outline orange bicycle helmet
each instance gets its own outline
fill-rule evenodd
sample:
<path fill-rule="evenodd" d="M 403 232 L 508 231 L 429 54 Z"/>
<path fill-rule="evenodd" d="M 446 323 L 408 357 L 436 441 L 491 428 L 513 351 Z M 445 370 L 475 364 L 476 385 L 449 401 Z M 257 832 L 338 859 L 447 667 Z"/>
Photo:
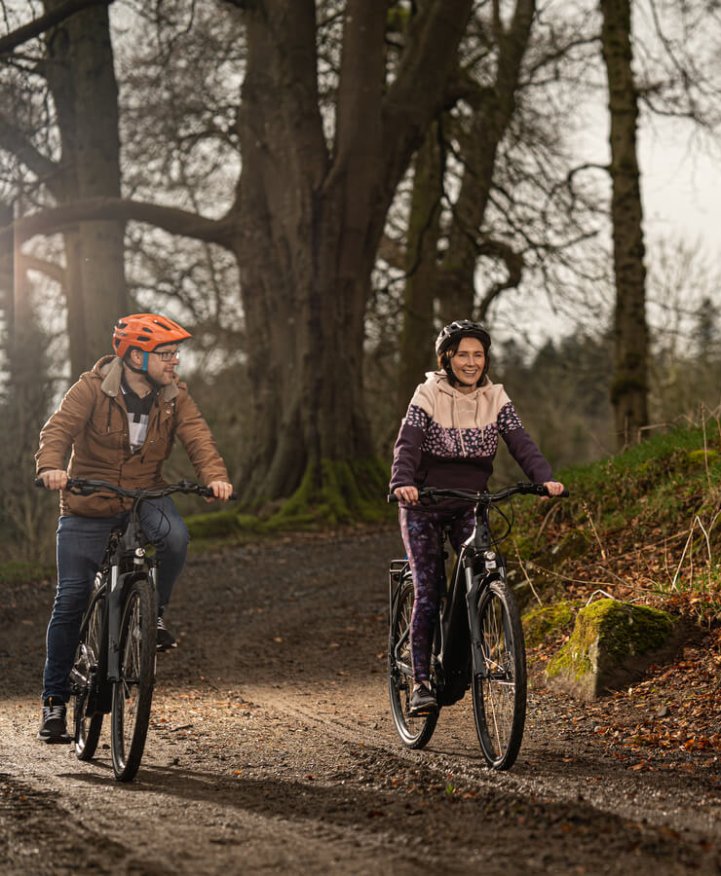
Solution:
<path fill-rule="evenodd" d="M 157 314 L 147 313 L 140 313 L 127 316 L 119 319 L 114 328 L 112 342 L 113 349 L 118 357 L 124 358 L 129 349 L 136 348 L 148 353 L 163 345 L 181 342 L 190 338 L 191 334 L 171 319 Z"/>

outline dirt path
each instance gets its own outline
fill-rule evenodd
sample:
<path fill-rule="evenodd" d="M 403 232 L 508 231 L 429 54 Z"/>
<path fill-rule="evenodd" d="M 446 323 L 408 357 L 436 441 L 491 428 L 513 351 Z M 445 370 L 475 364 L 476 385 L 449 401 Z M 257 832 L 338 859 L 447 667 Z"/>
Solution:
<path fill-rule="evenodd" d="M 0 602 L 0 873 L 9 874 L 118 873 L 122 874 L 353 873 L 412 873 L 422 867 L 442 873 L 529 874 L 537 873 L 660 874 L 721 872 L 721 767 L 714 758 L 687 753 L 657 769 L 641 769 L 632 754 L 596 734 L 598 713 L 538 689 L 532 695 L 524 747 L 512 773 L 489 773 L 481 761 L 468 700 L 444 711 L 430 745 L 424 752 L 405 751 L 396 738 L 387 707 L 385 671 L 387 559 L 398 554 L 399 540 L 394 530 L 375 530 L 330 539 L 296 537 L 261 547 L 241 547 L 190 562 L 167 617 L 182 646 L 160 658 L 154 715 L 143 765 L 135 783 L 120 786 L 113 779 L 105 736 L 96 762 L 81 764 L 65 746 L 43 746 L 35 741 L 44 629 L 52 597 L 52 585 L 7 588 Z"/>

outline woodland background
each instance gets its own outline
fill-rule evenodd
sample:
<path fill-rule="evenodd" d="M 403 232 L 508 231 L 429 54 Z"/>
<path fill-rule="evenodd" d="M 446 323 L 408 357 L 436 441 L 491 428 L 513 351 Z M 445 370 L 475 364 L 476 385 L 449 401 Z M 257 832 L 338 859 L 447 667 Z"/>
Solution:
<path fill-rule="evenodd" d="M 393 439 L 413 388 L 433 365 L 432 344 L 440 325 L 455 318 L 480 318 L 494 334 L 492 378 L 505 384 L 526 425 L 556 469 L 599 459 L 679 422 L 695 422 L 718 410 L 721 361 L 719 271 L 702 250 L 686 239 L 646 239 L 637 144 L 639 130 L 655 116 L 675 119 L 691 136 L 715 138 L 719 123 L 721 8 L 714 0 L 415 0 L 150 0 L 2 0 L 4 34 L 0 39 L 0 243 L 2 539 L 6 557 L 28 559 L 47 549 L 56 504 L 31 486 L 38 430 L 71 381 L 107 351 L 117 315 L 138 310 L 164 311 L 192 330 L 195 340 L 181 367 L 217 438 L 248 513 L 338 521 L 372 516 L 383 500 Z M 574 141 L 587 122 L 584 106 L 602 95 L 610 132 L 608 163 L 594 166 L 575 158 Z M 496 480 L 518 478 L 517 468 L 501 456 Z M 547 313 L 542 325 L 529 325 L 525 313 Z M 179 456 L 168 475 L 187 473 Z"/>

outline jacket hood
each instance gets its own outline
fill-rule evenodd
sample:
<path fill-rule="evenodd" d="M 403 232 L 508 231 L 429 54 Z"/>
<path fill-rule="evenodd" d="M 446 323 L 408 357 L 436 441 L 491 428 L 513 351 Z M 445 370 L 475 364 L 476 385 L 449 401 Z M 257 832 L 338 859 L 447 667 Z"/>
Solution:
<path fill-rule="evenodd" d="M 441 369 L 439 370 L 426 372 L 426 383 L 432 384 L 436 384 L 438 390 L 449 395 L 463 395 L 467 398 L 473 398 L 478 394 L 485 394 L 494 385 L 487 374 L 484 379 L 483 384 L 475 389 L 470 393 L 462 393 L 450 384 L 445 370 Z"/>
<path fill-rule="evenodd" d="M 121 390 L 121 381 L 123 370 L 122 360 L 118 356 L 107 355 L 100 358 L 93 367 L 92 372 L 101 379 L 101 389 L 107 396 L 117 397 Z M 170 401 L 178 395 L 178 384 L 174 382 L 164 387 L 158 393 L 160 399 L 164 401 Z"/>

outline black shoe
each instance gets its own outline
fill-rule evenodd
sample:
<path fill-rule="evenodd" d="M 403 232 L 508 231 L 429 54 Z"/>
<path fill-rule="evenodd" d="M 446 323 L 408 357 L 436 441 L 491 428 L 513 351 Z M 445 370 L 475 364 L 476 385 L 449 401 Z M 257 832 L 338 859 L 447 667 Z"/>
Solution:
<path fill-rule="evenodd" d="M 435 692 L 424 684 L 420 684 L 414 688 L 409 705 L 409 716 L 414 717 L 422 716 L 432 714 L 438 710 L 437 698 Z"/>
<path fill-rule="evenodd" d="M 163 651 L 177 647 L 177 641 L 170 631 L 168 630 L 162 617 L 158 617 L 157 628 L 157 651 Z"/>
<path fill-rule="evenodd" d="M 43 703 L 41 725 L 36 737 L 41 741 L 51 744 L 56 743 L 69 743 L 72 739 L 68 736 L 66 724 L 66 704 L 56 697 L 49 697 Z"/>

